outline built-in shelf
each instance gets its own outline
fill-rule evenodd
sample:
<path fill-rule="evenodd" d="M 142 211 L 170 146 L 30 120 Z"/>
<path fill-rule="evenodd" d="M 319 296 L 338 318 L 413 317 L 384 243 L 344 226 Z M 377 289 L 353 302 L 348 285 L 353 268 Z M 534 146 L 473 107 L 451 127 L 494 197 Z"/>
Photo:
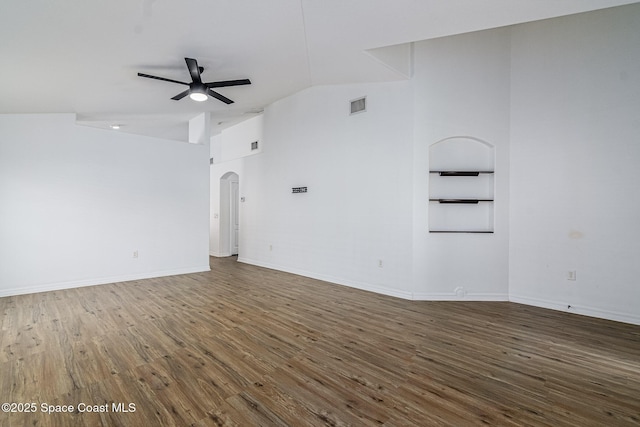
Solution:
<path fill-rule="evenodd" d="M 454 136 L 439 141 L 429 146 L 428 179 L 429 184 L 428 195 L 428 228 L 430 233 L 494 233 L 495 165 L 495 147 L 488 142 L 469 136 Z"/>
<path fill-rule="evenodd" d="M 430 171 L 430 206 L 429 231 L 433 233 L 470 233 L 489 234 L 493 232 L 494 170 L 449 170 L 439 169 Z"/>
<path fill-rule="evenodd" d="M 433 201 L 445 204 L 476 204 L 480 202 L 492 202 L 495 200 L 491 199 L 429 199 L 430 202 Z"/>
<path fill-rule="evenodd" d="M 430 173 L 438 174 L 441 176 L 478 176 L 481 174 L 492 174 L 495 172 L 493 171 L 449 171 L 431 170 Z"/>
<path fill-rule="evenodd" d="M 430 233 L 458 233 L 479 234 L 491 234 L 495 232 L 492 230 L 429 230 Z"/>

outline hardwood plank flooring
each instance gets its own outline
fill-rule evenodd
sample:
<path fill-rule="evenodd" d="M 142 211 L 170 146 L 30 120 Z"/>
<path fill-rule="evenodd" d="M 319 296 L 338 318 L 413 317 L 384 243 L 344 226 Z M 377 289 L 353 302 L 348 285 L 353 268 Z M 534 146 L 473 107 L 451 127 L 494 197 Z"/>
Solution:
<path fill-rule="evenodd" d="M 475 426 L 617 426 L 640 425 L 640 327 L 504 302 L 418 302 L 393 298 L 235 262 L 235 258 L 211 259 L 211 272 L 0 298 L 0 402 L 35 403 L 35 412 L 0 412 L 0 426 Z M 43 413 L 41 405 L 74 405 L 71 413 Z M 78 404 L 99 405 L 96 411 L 81 411 Z"/>

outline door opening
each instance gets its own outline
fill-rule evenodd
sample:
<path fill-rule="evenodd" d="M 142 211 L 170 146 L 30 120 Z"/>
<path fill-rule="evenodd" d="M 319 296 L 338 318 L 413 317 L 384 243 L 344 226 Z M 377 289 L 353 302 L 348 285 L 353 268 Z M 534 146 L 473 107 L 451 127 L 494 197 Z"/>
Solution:
<path fill-rule="evenodd" d="M 239 220 L 239 175 L 233 172 L 229 172 L 220 177 L 220 219 L 219 226 L 220 252 L 225 256 L 237 255 L 239 252 L 239 231 L 240 227 Z"/>
<path fill-rule="evenodd" d="M 231 255 L 238 255 L 239 237 L 239 182 L 233 179 L 230 183 L 230 245 Z"/>

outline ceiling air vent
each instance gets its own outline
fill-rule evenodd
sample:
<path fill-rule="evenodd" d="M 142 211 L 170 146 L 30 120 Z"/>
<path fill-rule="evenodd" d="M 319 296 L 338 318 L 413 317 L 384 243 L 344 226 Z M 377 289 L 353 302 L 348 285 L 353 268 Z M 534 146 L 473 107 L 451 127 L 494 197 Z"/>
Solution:
<path fill-rule="evenodd" d="M 366 110 L 366 97 L 363 97 L 350 101 L 350 114 L 352 115 L 358 113 L 365 112 Z"/>

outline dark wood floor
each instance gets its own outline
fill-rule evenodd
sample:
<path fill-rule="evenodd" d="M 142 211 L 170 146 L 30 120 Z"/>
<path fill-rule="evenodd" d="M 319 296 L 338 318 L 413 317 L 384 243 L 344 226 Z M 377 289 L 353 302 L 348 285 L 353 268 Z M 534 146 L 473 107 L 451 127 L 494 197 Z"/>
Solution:
<path fill-rule="evenodd" d="M 236 262 L 231 258 L 211 260 L 212 272 L 1 298 L 0 402 L 15 402 L 14 410 L 35 409 L 35 412 L 0 412 L 0 426 L 375 426 L 487 425 L 610 426 L 640 425 L 640 327 L 508 303 L 405 301 Z M 74 405 L 73 413 L 42 413 L 43 405 L 52 405 Z M 108 412 L 87 412 L 83 405 L 95 410 Z"/>

